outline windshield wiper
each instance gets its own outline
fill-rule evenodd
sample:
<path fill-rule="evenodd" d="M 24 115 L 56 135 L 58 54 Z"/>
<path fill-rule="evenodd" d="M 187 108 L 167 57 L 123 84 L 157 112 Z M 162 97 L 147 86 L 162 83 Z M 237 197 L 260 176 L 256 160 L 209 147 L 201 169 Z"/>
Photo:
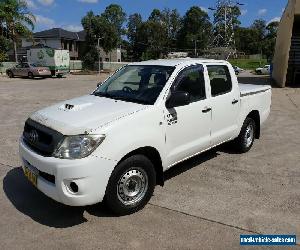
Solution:
<path fill-rule="evenodd" d="M 96 96 L 102 97 L 113 98 L 113 96 L 107 93 L 101 92 L 97 92 L 93 94 Z"/>
<path fill-rule="evenodd" d="M 110 97 L 116 100 L 119 100 L 127 102 L 131 102 L 141 104 L 147 104 L 145 105 L 149 104 L 148 105 L 152 103 L 146 100 L 142 100 L 134 98 L 127 97 L 115 96 Z"/>
<path fill-rule="evenodd" d="M 93 94 L 96 96 L 97 96 L 109 98 L 116 100 L 119 100 L 127 102 L 131 102 L 135 103 L 148 105 L 153 104 L 150 101 L 137 99 L 135 98 L 125 97 L 119 96 L 115 96 L 105 92 L 97 92 Z"/>

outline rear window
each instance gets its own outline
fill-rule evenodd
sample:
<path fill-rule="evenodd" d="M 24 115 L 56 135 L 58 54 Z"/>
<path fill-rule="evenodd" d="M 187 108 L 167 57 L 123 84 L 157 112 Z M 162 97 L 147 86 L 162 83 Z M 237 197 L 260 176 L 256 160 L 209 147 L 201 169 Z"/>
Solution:
<path fill-rule="evenodd" d="M 232 88 L 232 84 L 231 77 L 228 67 L 224 65 L 208 65 L 207 67 L 210 80 L 211 90 L 211 94 L 213 97 L 225 94 L 231 92 Z"/>

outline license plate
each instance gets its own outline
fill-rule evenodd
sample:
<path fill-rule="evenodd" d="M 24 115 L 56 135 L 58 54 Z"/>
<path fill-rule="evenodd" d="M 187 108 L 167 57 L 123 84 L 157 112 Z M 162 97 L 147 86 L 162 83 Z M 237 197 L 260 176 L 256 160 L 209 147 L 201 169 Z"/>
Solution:
<path fill-rule="evenodd" d="M 36 187 L 37 185 L 37 179 L 38 175 L 31 170 L 30 168 L 26 167 L 24 167 L 24 174 L 31 183 Z"/>

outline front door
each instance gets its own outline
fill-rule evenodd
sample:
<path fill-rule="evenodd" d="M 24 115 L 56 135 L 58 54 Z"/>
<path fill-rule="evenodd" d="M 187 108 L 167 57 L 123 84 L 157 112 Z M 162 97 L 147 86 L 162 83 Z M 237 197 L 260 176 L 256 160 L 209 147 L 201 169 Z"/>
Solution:
<path fill-rule="evenodd" d="M 28 63 L 24 63 L 22 64 L 21 75 L 24 76 L 28 76 L 29 68 L 29 67 Z"/>
<path fill-rule="evenodd" d="M 188 92 L 190 96 L 190 104 L 185 106 L 177 107 L 170 109 L 165 109 L 166 139 L 165 137 L 166 143 L 167 166 L 171 166 L 180 161 L 202 151 L 210 146 L 211 114 L 210 100 L 207 98 L 207 94 L 202 65 L 194 65 L 186 68 L 181 71 L 170 90 L 171 92 L 176 91 L 181 91 Z"/>
<path fill-rule="evenodd" d="M 21 76 L 22 74 L 21 70 L 22 72 L 22 65 L 21 64 L 17 64 L 14 69 L 13 72 L 14 75 L 17 76 Z"/>

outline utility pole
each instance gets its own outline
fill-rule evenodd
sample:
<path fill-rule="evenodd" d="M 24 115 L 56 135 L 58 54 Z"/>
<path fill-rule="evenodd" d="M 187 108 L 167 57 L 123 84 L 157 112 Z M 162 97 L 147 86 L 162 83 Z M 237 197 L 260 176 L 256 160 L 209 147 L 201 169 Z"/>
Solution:
<path fill-rule="evenodd" d="M 194 39 L 194 52 L 196 58 L 197 56 L 197 44 L 198 40 L 196 39 Z"/>
<path fill-rule="evenodd" d="M 218 29 L 213 40 L 213 43 L 217 42 L 215 43 L 217 44 L 212 44 L 213 47 L 221 47 L 234 48 L 235 46 L 234 26 L 233 21 L 233 10 L 234 8 L 239 6 L 243 6 L 244 4 L 231 0 L 217 0 L 216 6 L 208 8 L 210 10 L 215 12 L 215 14 L 220 16 L 220 17 L 215 24 L 215 27 L 218 27 Z"/>
<path fill-rule="evenodd" d="M 100 41 L 100 40 L 104 38 L 102 37 L 97 37 L 98 43 L 98 47 L 97 45 L 98 49 L 97 47 L 98 51 L 98 72 L 99 76 L 101 72 L 101 59 L 100 61 L 101 57 L 100 58 L 101 54 Z"/>

